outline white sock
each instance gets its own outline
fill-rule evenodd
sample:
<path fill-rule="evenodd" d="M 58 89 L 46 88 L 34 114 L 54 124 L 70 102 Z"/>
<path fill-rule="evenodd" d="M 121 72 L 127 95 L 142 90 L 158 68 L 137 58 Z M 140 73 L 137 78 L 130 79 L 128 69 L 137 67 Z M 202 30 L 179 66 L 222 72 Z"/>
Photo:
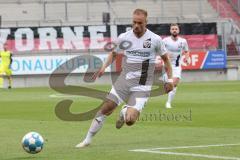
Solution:
<path fill-rule="evenodd" d="M 177 90 L 177 87 L 174 87 L 173 90 L 168 93 L 168 101 L 166 102 L 171 103 L 174 98 L 175 95 Z"/>
<path fill-rule="evenodd" d="M 106 116 L 106 115 L 101 114 L 103 113 L 97 113 L 97 114 L 93 120 L 89 129 L 86 137 L 84 141 L 86 143 L 91 143 L 91 141 L 94 135 L 96 135 L 96 134 L 102 127 L 104 123 Z"/>
<path fill-rule="evenodd" d="M 121 112 L 123 115 L 125 121 L 126 116 L 127 108 L 126 104 L 122 109 Z"/>

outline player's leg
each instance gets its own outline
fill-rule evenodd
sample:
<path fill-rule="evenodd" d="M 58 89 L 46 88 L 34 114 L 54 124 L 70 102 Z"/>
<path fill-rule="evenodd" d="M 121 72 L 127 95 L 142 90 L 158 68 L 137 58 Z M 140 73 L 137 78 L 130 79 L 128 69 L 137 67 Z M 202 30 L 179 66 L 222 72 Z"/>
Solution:
<path fill-rule="evenodd" d="M 93 137 L 99 131 L 103 125 L 105 118 L 111 114 L 117 106 L 123 102 L 124 95 L 125 96 L 127 96 L 127 93 L 123 92 L 122 88 L 125 88 L 117 85 L 119 84 L 115 84 L 116 86 L 112 88 L 105 101 L 102 105 L 101 109 L 98 112 L 93 120 L 86 137 L 81 143 L 76 146 L 77 148 L 81 148 L 89 145 L 90 144 Z M 123 98 L 120 98 L 121 97 Z"/>
<path fill-rule="evenodd" d="M 4 72 L 3 67 L 0 66 L 0 88 L 3 88 L 4 78 L 3 80 Z"/>
<path fill-rule="evenodd" d="M 178 84 L 180 83 L 181 75 L 182 70 L 181 67 L 173 67 L 173 83 L 174 87 L 173 90 L 168 93 L 168 99 L 166 103 L 166 106 L 164 107 L 168 108 L 172 108 L 171 104 L 176 94 Z"/>
<path fill-rule="evenodd" d="M 7 76 L 9 84 L 8 87 L 8 89 L 11 89 L 12 87 L 12 77 L 11 76 Z"/>
<path fill-rule="evenodd" d="M 173 100 L 176 94 L 177 88 L 177 86 L 180 81 L 180 79 L 176 77 L 173 78 L 173 83 L 174 87 L 173 90 L 168 93 L 168 100 L 166 104 L 166 108 L 172 108 L 171 103 Z"/>
<path fill-rule="evenodd" d="M 3 76 L 0 72 L 0 88 L 3 88 L 3 81 L 4 83 L 3 79 Z"/>
<path fill-rule="evenodd" d="M 133 125 L 138 119 L 142 110 L 147 102 L 149 96 L 149 92 L 144 92 L 145 91 L 141 92 L 135 92 L 129 96 L 128 104 L 123 107 L 121 111 L 120 110 L 119 118 L 116 122 L 116 128 L 120 129 L 124 124 L 125 123 L 129 126 Z"/>
<path fill-rule="evenodd" d="M 129 126 L 133 125 L 137 120 L 140 114 L 140 111 L 139 111 L 131 106 L 124 105 L 121 111 L 120 112 L 118 120 L 116 122 L 116 128 L 119 129 L 124 125 L 125 122 L 128 126 Z"/>
<path fill-rule="evenodd" d="M 101 109 L 98 111 L 96 115 L 91 124 L 86 137 L 82 142 L 75 146 L 78 148 L 86 147 L 87 146 L 91 143 L 92 139 L 102 127 L 107 116 L 109 116 L 114 110 L 117 106 L 117 105 L 114 101 L 107 99 L 102 105 Z"/>
<path fill-rule="evenodd" d="M 125 123 L 129 126 L 133 125 L 135 123 L 139 117 L 140 113 L 140 111 L 133 107 L 128 107 L 126 113 Z"/>
<path fill-rule="evenodd" d="M 12 87 L 12 76 L 11 78 L 12 73 L 11 69 L 7 68 L 6 70 L 6 74 L 8 79 L 8 89 L 11 89 Z"/>

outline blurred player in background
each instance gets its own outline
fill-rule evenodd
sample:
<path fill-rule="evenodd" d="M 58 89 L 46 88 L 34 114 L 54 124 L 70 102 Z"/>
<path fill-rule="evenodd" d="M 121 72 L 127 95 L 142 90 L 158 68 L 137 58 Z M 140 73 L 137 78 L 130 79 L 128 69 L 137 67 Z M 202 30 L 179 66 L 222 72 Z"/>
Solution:
<path fill-rule="evenodd" d="M 158 53 L 163 60 L 167 69 L 167 72 L 169 79 L 166 86 L 168 92 L 173 89 L 172 70 L 169 58 L 168 58 L 164 43 L 160 37 L 152 32 L 146 28 L 147 20 L 147 11 L 140 9 L 136 9 L 133 13 L 133 22 L 132 29 L 124 33 L 119 36 L 117 42 L 116 41 L 117 46 L 121 46 L 122 43 L 127 42 L 131 43 L 130 47 L 124 50 L 124 53 L 122 67 L 122 71 L 120 75 L 112 87 L 112 88 L 101 108 L 93 120 L 86 137 L 83 141 L 75 147 L 80 148 L 87 146 L 91 143 L 93 137 L 100 130 L 104 123 L 105 118 L 111 114 L 115 110 L 117 106 L 126 101 L 126 107 L 122 108 L 120 113 L 119 118 L 116 122 L 116 128 L 120 129 L 124 124 L 130 126 L 134 124 L 138 118 L 148 99 L 150 95 L 153 80 L 155 65 L 155 58 Z M 119 50 L 117 49 L 109 54 L 107 61 L 103 65 L 101 69 L 96 73 L 94 77 L 100 77 L 104 73 L 106 68 L 114 61 Z"/>
<path fill-rule="evenodd" d="M 171 104 L 172 100 L 173 100 L 177 90 L 177 86 L 180 81 L 181 77 L 182 68 L 181 67 L 181 63 L 182 55 L 184 55 L 186 57 L 182 60 L 184 60 L 186 64 L 189 64 L 189 51 L 188 44 L 186 40 L 186 39 L 179 37 L 180 29 L 178 24 L 171 24 L 170 26 L 170 30 L 171 36 L 164 38 L 163 41 L 167 50 L 168 50 L 169 55 L 172 67 L 173 73 L 173 79 L 174 89 L 168 93 L 168 99 L 166 103 L 166 108 L 170 108 L 172 107 Z"/>
<path fill-rule="evenodd" d="M 11 78 L 12 73 L 11 69 L 10 69 L 12 61 L 12 55 L 10 51 L 9 52 L 7 43 L 5 43 L 3 49 L 4 47 L 4 50 L 0 52 L 1 63 L 0 64 L 0 87 L 3 87 L 3 76 L 6 75 L 8 79 L 9 85 L 8 84 L 8 89 L 11 89 L 12 87 L 12 76 Z"/>

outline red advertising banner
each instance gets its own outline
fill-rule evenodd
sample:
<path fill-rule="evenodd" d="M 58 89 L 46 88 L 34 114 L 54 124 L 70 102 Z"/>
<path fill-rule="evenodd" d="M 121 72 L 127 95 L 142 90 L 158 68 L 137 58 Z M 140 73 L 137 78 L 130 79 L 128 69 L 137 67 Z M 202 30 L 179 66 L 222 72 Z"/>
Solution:
<path fill-rule="evenodd" d="M 199 52 L 190 52 L 190 64 L 188 65 L 184 62 L 184 58 L 185 58 L 183 55 L 182 60 L 182 64 L 181 62 L 182 66 L 181 64 L 183 70 L 189 70 L 200 69 L 203 63 L 206 53 L 205 51 L 201 51 Z"/>

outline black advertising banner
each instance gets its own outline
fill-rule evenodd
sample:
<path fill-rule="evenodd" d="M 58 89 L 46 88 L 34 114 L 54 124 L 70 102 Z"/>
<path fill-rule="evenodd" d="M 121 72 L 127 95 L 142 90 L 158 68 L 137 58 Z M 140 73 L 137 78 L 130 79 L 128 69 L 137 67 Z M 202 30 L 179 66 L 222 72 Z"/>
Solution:
<path fill-rule="evenodd" d="M 131 29 L 131 25 L 112 25 L 110 26 L 103 25 L 99 26 L 73 26 L 39 27 L 10 28 L 0 28 L 0 49 L 2 49 L 4 43 L 8 43 L 11 49 L 14 53 L 28 51 L 55 50 L 75 50 L 96 49 L 103 49 L 104 45 L 111 40 L 117 38 L 118 35 L 130 29 Z M 216 23 L 192 23 L 188 24 L 180 24 L 181 28 L 181 35 L 188 40 L 189 46 L 194 49 L 205 49 L 209 47 L 214 48 L 218 48 L 218 39 L 217 34 Z M 148 28 L 155 33 L 163 37 L 169 35 L 169 24 L 149 24 Z"/>

